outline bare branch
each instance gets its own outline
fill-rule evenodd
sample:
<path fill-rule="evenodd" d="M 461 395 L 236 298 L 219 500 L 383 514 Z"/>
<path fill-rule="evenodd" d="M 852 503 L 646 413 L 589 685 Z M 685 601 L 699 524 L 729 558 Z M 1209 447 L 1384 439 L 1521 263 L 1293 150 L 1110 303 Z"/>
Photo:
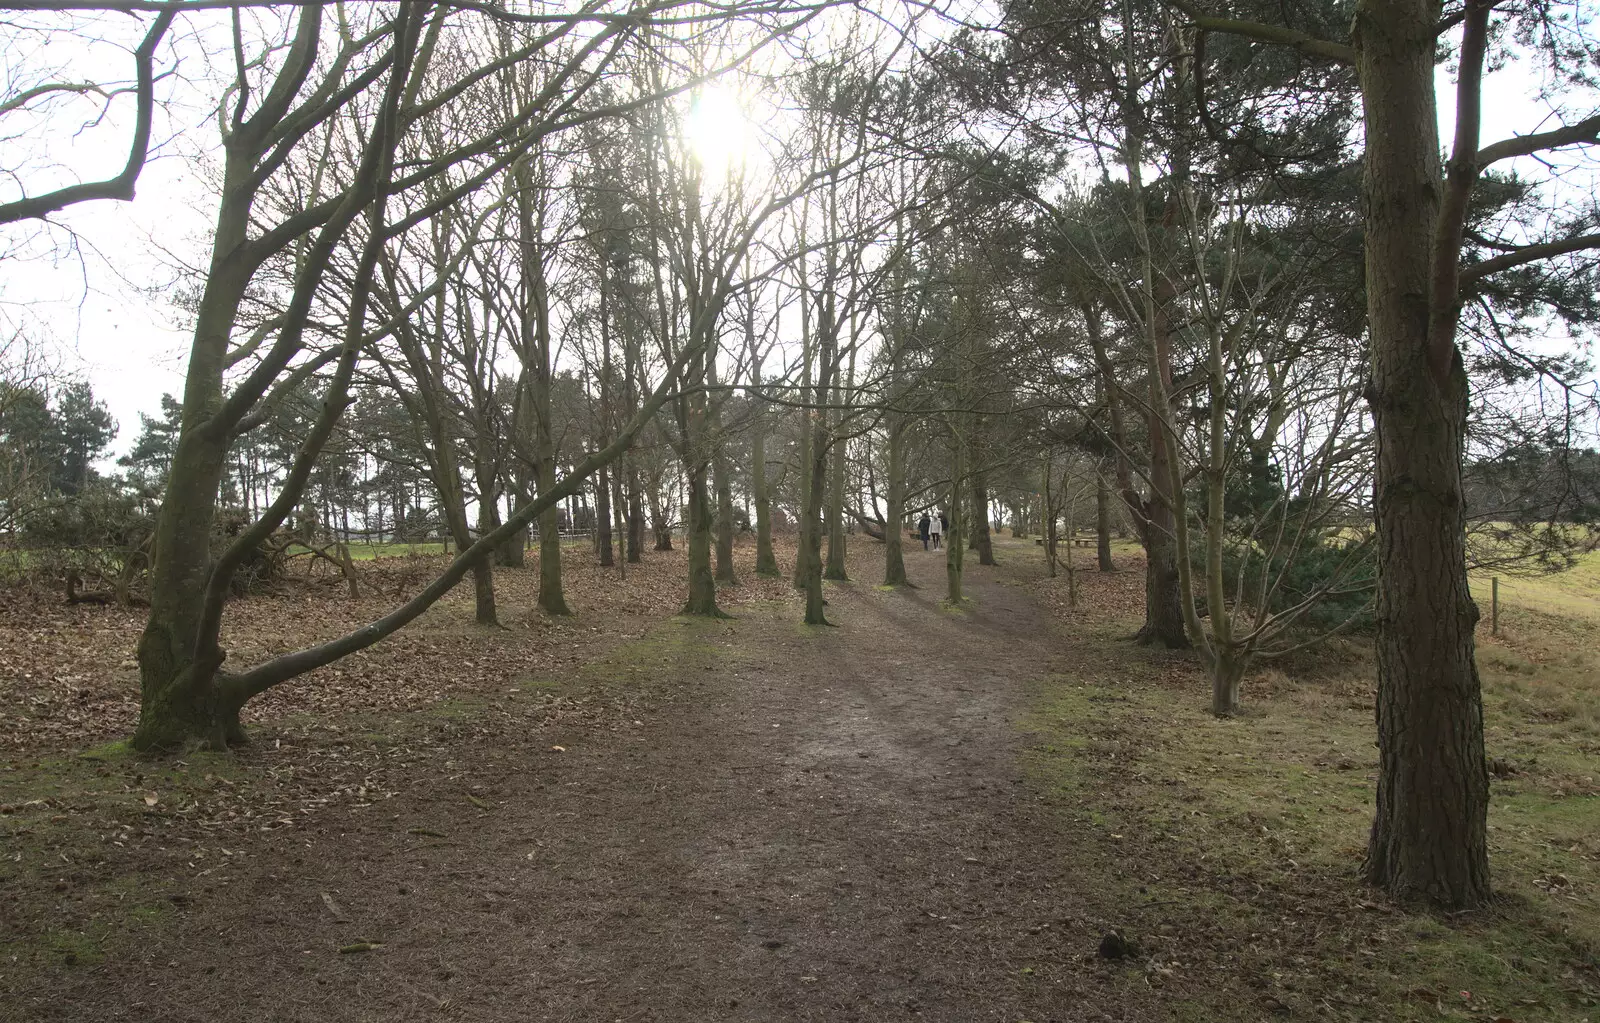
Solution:
<path fill-rule="evenodd" d="M 70 205 L 98 199 L 132 200 L 135 184 L 147 158 L 153 117 L 154 97 L 154 52 L 175 17 L 171 11 L 158 15 L 135 52 L 137 71 L 136 102 L 136 121 L 127 161 L 122 171 L 111 179 L 68 186 L 40 195 L 0 205 L 0 225 L 28 219 L 41 219 Z"/>

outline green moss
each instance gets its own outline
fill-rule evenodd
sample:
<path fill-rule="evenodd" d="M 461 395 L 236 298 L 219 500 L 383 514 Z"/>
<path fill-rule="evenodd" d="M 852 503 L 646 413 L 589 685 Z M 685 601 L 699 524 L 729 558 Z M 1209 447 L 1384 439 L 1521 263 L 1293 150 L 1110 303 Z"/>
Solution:
<path fill-rule="evenodd" d="M 70 966 L 96 966 L 105 960 L 103 942 L 104 934 L 99 941 L 84 932 L 64 930 L 52 930 L 43 935 L 36 943 L 35 952 Z"/>
<path fill-rule="evenodd" d="M 78 754 L 81 758 L 89 760 L 118 760 L 138 756 L 126 739 L 109 742 L 87 749 Z"/>

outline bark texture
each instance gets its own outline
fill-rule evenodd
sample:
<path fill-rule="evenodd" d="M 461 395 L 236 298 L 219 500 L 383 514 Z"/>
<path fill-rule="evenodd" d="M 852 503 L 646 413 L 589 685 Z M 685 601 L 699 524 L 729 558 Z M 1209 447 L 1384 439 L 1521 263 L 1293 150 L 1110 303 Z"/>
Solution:
<path fill-rule="evenodd" d="M 1427 0 L 1363 0 L 1356 9 L 1354 43 L 1363 96 L 1367 145 L 1364 208 L 1372 361 L 1369 395 L 1378 443 L 1374 493 L 1378 544 L 1377 645 L 1378 691 L 1376 710 L 1380 759 L 1376 813 L 1365 867 L 1370 880 L 1396 896 L 1452 907 L 1480 906 L 1491 895 L 1486 846 L 1487 781 L 1479 678 L 1474 659 L 1474 629 L 1479 614 L 1467 587 L 1461 471 L 1468 382 L 1451 333 L 1445 361 L 1429 343 L 1434 319 L 1456 311 L 1430 307 L 1435 258 L 1458 259 L 1454 252 L 1434 252 L 1442 187 L 1434 100 L 1435 32 L 1441 5 Z"/>

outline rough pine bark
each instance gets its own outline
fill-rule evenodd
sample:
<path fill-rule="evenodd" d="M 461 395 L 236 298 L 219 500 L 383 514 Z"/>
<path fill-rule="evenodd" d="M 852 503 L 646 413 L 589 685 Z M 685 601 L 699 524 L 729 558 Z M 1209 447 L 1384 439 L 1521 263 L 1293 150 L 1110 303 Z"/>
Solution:
<path fill-rule="evenodd" d="M 1368 878 L 1397 897 L 1452 907 L 1480 906 L 1491 896 L 1486 841 L 1488 783 L 1485 763 L 1480 682 L 1473 652 L 1478 612 L 1467 585 L 1461 469 L 1469 384 L 1454 339 L 1454 310 L 1430 307 L 1442 184 L 1434 102 L 1435 32 L 1441 5 L 1429 0 L 1363 0 L 1357 5 L 1353 38 L 1363 97 L 1366 137 L 1364 208 L 1371 370 L 1368 397 L 1375 419 L 1377 446 L 1374 489 L 1378 549 L 1377 632 L 1379 774 L 1376 812 L 1365 865 Z M 1447 335 L 1435 336 L 1440 316 L 1452 317 Z M 1484 4 L 1469 4 L 1487 19 Z"/>
<path fill-rule="evenodd" d="M 1136 637 L 1139 642 L 1181 650 L 1191 646 L 1183 618 L 1181 580 L 1178 563 L 1177 525 L 1171 479 L 1171 454 L 1163 416 L 1157 406 L 1167 401 L 1166 395 L 1171 394 L 1170 319 L 1171 286 L 1164 278 L 1158 291 L 1156 321 L 1151 330 L 1154 347 L 1150 366 L 1161 378 L 1152 377 L 1147 417 L 1150 451 L 1150 497 L 1145 501 L 1141 535 L 1147 555 L 1146 590 L 1146 621 Z"/>

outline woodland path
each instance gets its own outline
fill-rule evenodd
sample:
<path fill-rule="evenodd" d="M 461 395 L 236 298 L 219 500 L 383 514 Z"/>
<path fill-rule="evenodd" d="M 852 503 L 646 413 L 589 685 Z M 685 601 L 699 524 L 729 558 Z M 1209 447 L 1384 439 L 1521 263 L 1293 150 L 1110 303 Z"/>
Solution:
<path fill-rule="evenodd" d="M 726 623 L 674 620 L 611 659 L 651 694 L 629 706 L 622 728 L 575 723 L 510 729 L 462 743 L 458 758 L 422 768 L 395 797 L 346 813 L 318 834 L 271 832 L 226 882 L 196 895 L 133 956 L 64 975 L 51 1001 L 27 1008 L 28 1018 L 136 1018 L 141 1020 L 824 1021 L 943 1020 L 1061 1021 L 1166 1018 L 1138 972 L 1093 960 L 1110 908 L 1074 870 L 1073 834 L 1025 776 L 1027 684 L 1061 663 L 1062 641 L 1007 569 L 969 567 L 970 611 L 942 609 L 943 553 L 907 550 L 915 590 L 887 592 L 865 580 L 829 588 L 831 630 L 807 630 L 793 622 L 793 607 L 762 606 Z M 359 938 L 383 943 L 369 952 L 338 953 Z"/>

